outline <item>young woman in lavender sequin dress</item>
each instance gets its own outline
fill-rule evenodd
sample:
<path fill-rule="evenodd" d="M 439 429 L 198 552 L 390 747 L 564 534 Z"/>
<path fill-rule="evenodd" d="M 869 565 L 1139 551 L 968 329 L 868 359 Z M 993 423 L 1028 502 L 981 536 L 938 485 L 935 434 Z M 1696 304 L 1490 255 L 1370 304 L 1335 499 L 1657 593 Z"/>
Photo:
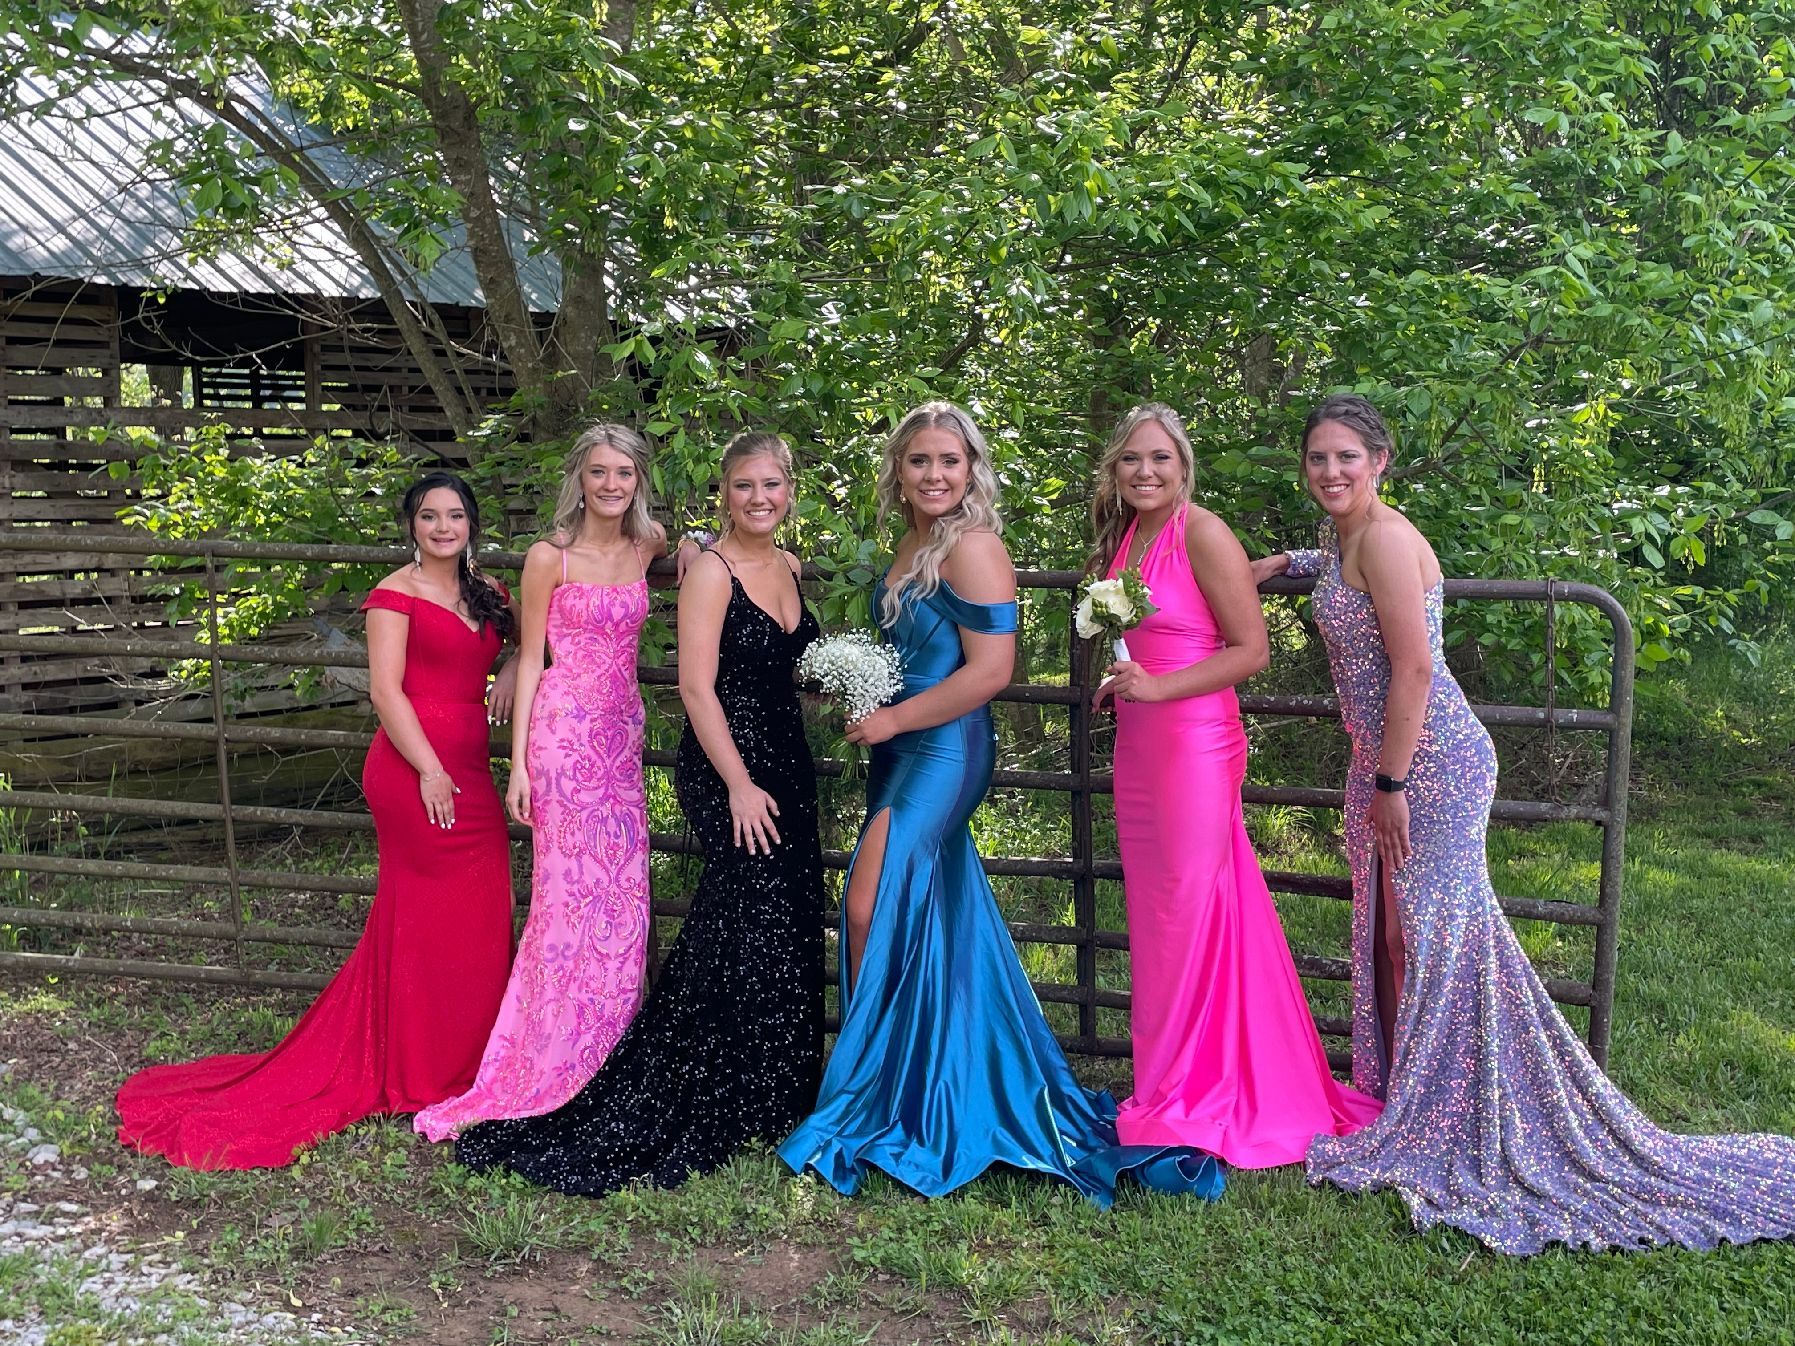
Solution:
<path fill-rule="evenodd" d="M 638 636 L 648 611 L 646 565 L 667 550 L 664 530 L 649 517 L 648 448 L 640 434 L 620 424 L 599 424 L 579 435 L 568 456 L 551 538 L 531 546 L 522 571 L 523 623 L 507 807 L 514 820 L 533 829 L 534 859 L 531 909 L 498 1016 L 471 1090 L 421 1111 L 413 1127 L 436 1142 L 484 1119 L 535 1116 L 558 1108 L 596 1074 L 641 1004 L 649 917 L 648 834 L 642 767 L 644 712 L 636 677 Z M 545 638 L 554 663 L 544 670 Z"/>
<path fill-rule="evenodd" d="M 1256 580 L 1280 573 L 1319 577 L 1313 600 L 1353 748 L 1344 803 L 1354 893 L 1352 933 L 1354 1084 L 1386 1100 L 1381 1118 L 1352 1137 L 1317 1137 L 1308 1154 L 1308 1179 L 1356 1191 L 1394 1187 L 1420 1228 L 1442 1223 L 1464 1229 L 1497 1251 L 1532 1254 L 1553 1241 L 1594 1249 L 1675 1244 L 1696 1249 L 1795 1233 L 1795 1139 L 1771 1135 L 1683 1136 L 1655 1127 L 1601 1072 L 1547 995 L 1498 905 L 1487 871 L 1485 833 L 1496 780 L 1496 753 L 1442 658 L 1440 568 L 1426 539 L 1377 493 L 1393 447 L 1382 419 L 1365 399 L 1343 394 L 1326 400 L 1310 415 L 1303 439 L 1304 478 L 1332 524 L 1324 550 L 1280 554 L 1254 563 Z"/>

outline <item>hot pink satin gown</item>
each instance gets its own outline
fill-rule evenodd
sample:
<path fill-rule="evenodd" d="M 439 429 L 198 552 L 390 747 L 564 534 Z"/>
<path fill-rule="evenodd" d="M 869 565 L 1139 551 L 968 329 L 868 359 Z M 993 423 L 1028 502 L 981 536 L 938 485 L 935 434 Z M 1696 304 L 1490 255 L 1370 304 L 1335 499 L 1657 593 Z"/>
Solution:
<path fill-rule="evenodd" d="M 1196 1146 L 1242 1169 L 1301 1163 L 1315 1135 L 1350 1135 L 1377 1117 L 1382 1103 L 1333 1080 L 1277 914 L 1244 826 L 1241 797 L 1248 750 L 1234 689 L 1230 687 L 1205 695 L 1158 703 L 1124 702 L 1116 706 L 1115 803 L 1131 939 L 1134 1094 L 1120 1106 L 1116 1127 L 1122 1144 Z M 1147 548 L 1140 570 L 1158 610 L 1126 635 L 1130 655 L 1151 674 L 1171 673 L 1219 653 L 1226 643 L 1190 568 L 1182 508 Z M 1115 575 L 1134 538 L 1131 527 L 1110 570 Z"/>

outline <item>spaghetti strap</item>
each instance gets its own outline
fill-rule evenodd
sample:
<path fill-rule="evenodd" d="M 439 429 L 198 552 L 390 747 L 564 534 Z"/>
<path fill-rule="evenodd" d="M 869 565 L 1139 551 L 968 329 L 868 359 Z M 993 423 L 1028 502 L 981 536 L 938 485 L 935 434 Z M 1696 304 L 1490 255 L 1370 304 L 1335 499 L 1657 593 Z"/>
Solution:
<path fill-rule="evenodd" d="M 732 577 L 735 578 L 735 572 L 733 566 L 725 555 L 720 550 L 720 548 L 714 546 L 706 550 L 712 554 L 716 555 L 725 565 Z"/>
<path fill-rule="evenodd" d="M 642 548 L 639 540 L 632 539 L 632 547 L 637 559 L 640 579 L 647 579 L 648 562 L 643 561 Z"/>

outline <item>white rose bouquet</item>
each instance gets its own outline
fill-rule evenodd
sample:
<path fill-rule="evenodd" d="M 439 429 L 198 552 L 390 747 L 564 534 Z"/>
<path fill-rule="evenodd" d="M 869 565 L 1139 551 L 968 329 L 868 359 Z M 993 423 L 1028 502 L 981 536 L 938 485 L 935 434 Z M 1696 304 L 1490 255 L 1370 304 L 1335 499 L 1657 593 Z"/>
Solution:
<path fill-rule="evenodd" d="M 1123 633 L 1157 611 L 1151 600 L 1150 588 L 1143 581 L 1138 567 L 1122 571 L 1115 578 L 1099 579 L 1091 575 L 1081 583 L 1074 612 L 1075 629 L 1081 638 L 1105 637 L 1111 642 L 1116 660 L 1128 660 L 1130 656 Z"/>
<path fill-rule="evenodd" d="M 819 687 L 824 695 L 839 703 L 848 723 L 854 723 L 895 698 L 903 687 L 900 657 L 894 647 L 874 640 L 868 632 L 855 631 L 821 637 L 810 644 L 796 662 L 799 679 Z"/>

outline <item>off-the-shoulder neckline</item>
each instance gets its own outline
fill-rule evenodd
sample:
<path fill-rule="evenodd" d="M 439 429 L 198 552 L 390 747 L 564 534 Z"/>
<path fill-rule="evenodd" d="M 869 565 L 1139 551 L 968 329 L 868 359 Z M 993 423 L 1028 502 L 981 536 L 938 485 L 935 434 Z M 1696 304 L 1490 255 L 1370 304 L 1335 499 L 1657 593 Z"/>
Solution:
<path fill-rule="evenodd" d="M 1017 605 L 1016 598 L 991 602 L 972 599 L 959 594 L 945 577 L 941 577 L 938 582 L 938 590 L 944 591 L 957 601 L 974 607 L 997 608 Z M 890 573 L 890 566 L 879 579 L 879 588 L 889 588 L 887 583 Z"/>
<path fill-rule="evenodd" d="M 396 588 L 378 586 L 369 593 L 383 593 L 404 598 L 414 603 L 420 603 L 453 617 L 460 626 L 471 635 L 478 636 L 482 634 L 482 624 L 470 625 L 464 617 L 456 610 L 433 600 Z"/>

